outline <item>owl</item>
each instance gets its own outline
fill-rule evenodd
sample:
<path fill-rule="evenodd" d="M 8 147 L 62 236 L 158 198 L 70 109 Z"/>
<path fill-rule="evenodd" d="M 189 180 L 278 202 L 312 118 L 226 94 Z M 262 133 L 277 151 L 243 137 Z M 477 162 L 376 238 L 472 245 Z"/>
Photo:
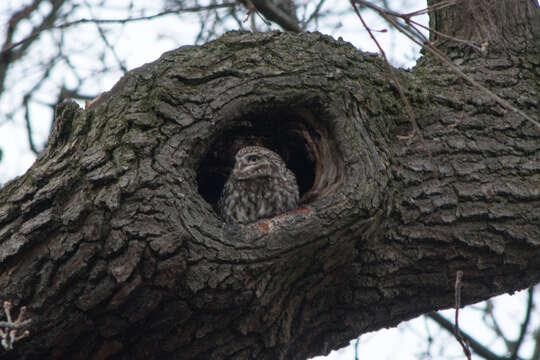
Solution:
<path fill-rule="evenodd" d="M 264 218 L 272 217 L 291 210 L 297 207 L 299 199 L 299 191 L 295 175 L 286 165 L 280 156 L 267 148 L 256 146 L 249 146 L 239 150 L 235 157 L 235 164 L 228 179 L 225 184 L 218 206 L 220 214 L 226 222 L 246 224 Z"/>

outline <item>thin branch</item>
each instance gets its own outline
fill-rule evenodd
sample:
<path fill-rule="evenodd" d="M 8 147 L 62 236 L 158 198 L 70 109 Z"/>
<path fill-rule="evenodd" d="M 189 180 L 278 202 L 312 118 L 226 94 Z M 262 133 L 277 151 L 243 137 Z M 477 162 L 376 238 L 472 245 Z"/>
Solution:
<path fill-rule="evenodd" d="M 197 44 L 198 43 L 203 39 L 204 33 L 205 33 L 207 24 L 211 22 L 208 21 L 210 15 L 208 14 L 210 13 L 199 13 L 198 15 L 199 17 L 201 26 L 197 35 L 194 42 Z"/>
<path fill-rule="evenodd" d="M 426 341 L 426 348 L 424 352 L 421 354 L 425 355 L 420 357 L 423 358 L 425 357 L 423 356 L 427 356 L 428 358 L 432 358 L 432 354 L 431 356 L 432 351 L 433 341 L 434 337 L 431 332 L 432 332 L 430 328 L 428 318 L 427 316 L 423 316 L 423 318 L 424 330 L 427 336 Z"/>
<path fill-rule="evenodd" d="M 487 360 L 507 360 L 507 357 L 502 357 L 494 353 L 465 332 L 461 331 L 461 335 L 469 344 L 472 350 L 478 355 L 482 357 Z M 443 328 L 454 335 L 454 324 L 438 313 L 432 312 L 427 314 L 427 316 L 438 324 Z"/>
<path fill-rule="evenodd" d="M 20 10 L 15 12 L 11 17 L 8 22 L 7 30 L 6 35 L 2 49 L 3 51 L 11 46 L 13 37 L 19 23 L 21 21 L 30 17 L 32 13 L 37 9 L 42 0 L 35 0 L 31 3 Z"/>
<path fill-rule="evenodd" d="M 1 56 L 8 52 L 15 47 L 23 45 L 32 40 L 38 37 L 38 36 L 42 31 L 52 29 L 61 29 L 80 24 L 88 23 L 109 24 L 123 24 L 133 22 L 149 20 L 173 14 L 192 12 L 196 12 L 221 8 L 232 8 L 236 6 L 236 3 L 223 3 L 225 4 L 220 4 L 187 8 L 181 8 L 166 10 L 152 15 L 135 17 L 131 17 L 119 19 L 93 19 L 83 18 L 72 21 L 59 24 L 53 24 L 35 29 L 26 38 L 2 48 L 0 55 Z"/>
<path fill-rule="evenodd" d="M 30 35 L 24 39 L 16 43 L 12 43 L 12 38 L 18 24 L 18 22 L 31 16 L 33 11 L 37 8 L 41 1 L 42 0 L 35 0 L 32 4 L 13 15 L 9 22 L 8 32 L 0 53 L 0 95 L 4 90 L 4 83 L 7 73 L 10 64 L 22 57 L 25 52 L 42 31 L 52 27 L 52 25 L 57 18 L 59 10 L 66 0 L 51 0 L 52 7 L 48 14 L 44 17 L 39 25 L 33 29 Z M 21 46 L 16 51 L 12 51 L 16 46 Z"/>
<path fill-rule="evenodd" d="M 62 28 L 69 27 L 83 23 L 117 24 L 123 24 L 131 22 L 143 21 L 150 20 L 161 17 L 173 14 L 195 12 L 207 11 L 222 8 L 232 8 L 238 5 L 234 2 L 229 3 L 216 4 L 205 6 L 198 6 L 186 8 L 178 8 L 166 10 L 157 13 L 152 15 L 133 17 L 124 18 L 116 19 L 91 19 L 83 18 L 62 24 L 59 24 L 54 27 L 58 28 Z"/>
<path fill-rule="evenodd" d="M 319 17 L 320 11 L 326 0 L 320 0 L 314 10 L 309 17 L 304 23 L 304 24 L 303 28 L 306 29 L 308 24 L 315 19 Z"/>
<path fill-rule="evenodd" d="M 30 115 L 29 102 L 31 98 L 30 93 L 29 93 L 25 95 L 23 99 L 23 103 L 25 111 L 24 115 L 25 121 L 26 131 L 27 137 L 31 151 L 35 154 L 39 154 L 39 150 L 38 150 L 33 137 L 33 133 L 32 126 L 30 118 Z"/>
<path fill-rule="evenodd" d="M 426 8 L 409 13 L 408 13 L 402 15 L 405 16 L 409 18 L 415 16 L 426 14 L 436 11 L 440 10 L 447 7 L 453 6 L 460 2 L 465 0 L 451 0 L 447 1 L 442 1 L 431 6 L 426 7 Z"/>
<path fill-rule="evenodd" d="M 122 60 L 121 60 L 116 51 L 112 45 L 109 41 L 100 23 L 95 23 L 99 35 L 105 45 L 105 46 L 110 52 L 113 56 L 120 69 L 121 69 L 124 74 L 128 72 L 128 70 L 126 66 Z M 85 0 L 85 4 L 87 7 L 89 12 L 92 17 L 94 16 L 93 13 L 91 5 L 86 1 Z"/>
<path fill-rule="evenodd" d="M 229 12 L 229 14 L 235 21 L 237 25 L 240 30 L 245 30 L 244 26 L 244 22 L 239 18 L 236 12 L 231 9 Z"/>
<path fill-rule="evenodd" d="M 512 343 L 504 333 L 494 313 L 494 308 L 492 300 L 487 300 L 486 303 L 486 307 L 485 312 L 488 318 L 491 322 L 490 328 L 494 331 L 497 336 L 498 337 L 503 340 L 507 347 L 508 348 L 510 348 Z"/>
<path fill-rule="evenodd" d="M 23 105 L 25 112 L 24 116 L 25 120 L 26 131 L 29 144 L 31 150 L 35 155 L 39 154 L 39 150 L 35 142 L 33 137 L 32 124 L 30 117 L 30 103 L 34 94 L 42 85 L 49 77 L 57 62 L 61 58 L 58 56 L 53 56 L 48 63 L 42 64 L 44 71 L 39 80 L 34 84 L 32 88 L 27 91 L 23 97 L 22 105 Z"/>
<path fill-rule="evenodd" d="M 367 25 L 360 13 L 356 5 L 355 0 L 350 0 L 352 6 L 356 14 L 359 18 L 371 38 L 375 43 L 382 55 L 393 82 L 397 89 L 401 99 L 404 104 L 406 112 L 412 126 L 413 131 L 407 136 L 397 138 L 401 140 L 410 140 L 416 135 L 417 135 L 427 152 L 430 163 L 433 164 L 432 154 L 429 148 L 426 144 L 423 135 L 421 133 L 409 102 L 402 89 L 392 67 L 389 62 L 387 57 L 383 49 L 374 36 L 371 29 Z M 434 166 L 432 166 L 433 170 L 433 174 L 435 178 L 438 178 L 438 169 Z"/>
<path fill-rule="evenodd" d="M 351 0 L 351 4 L 357 16 L 358 16 L 364 27 L 378 48 L 385 61 L 386 66 L 389 73 L 397 89 L 401 99 L 405 106 L 406 111 L 413 128 L 413 132 L 417 134 L 422 137 L 420 132 L 415 118 L 412 112 L 411 107 L 399 83 L 391 65 L 390 65 L 386 55 L 383 49 L 378 42 L 370 29 L 365 22 L 358 9 L 354 1 L 355 0 Z"/>
<path fill-rule="evenodd" d="M 428 31 L 436 34 L 443 38 L 459 43 L 461 43 L 465 44 L 479 52 L 483 51 L 482 47 L 477 45 L 470 41 L 453 37 L 438 31 L 434 29 L 417 22 L 411 19 L 408 20 L 413 24 L 422 28 Z"/>
<path fill-rule="evenodd" d="M 534 293 L 533 291 L 533 287 L 528 289 L 528 298 L 526 311 L 525 318 L 522 323 L 520 329 L 520 333 L 517 340 L 514 345 L 511 356 L 510 355 L 510 360 L 516 360 L 521 346 L 526 335 L 528 326 L 530 321 L 532 309 L 534 308 L 533 297 Z"/>
<path fill-rule="evenodd" d="M 385 3 L 385 7 L 381 7 L 375 4 L 365 1 L 356 1 L 359 3 L 379 13 L 383 12 L 390 16 L 394 18 L 403 18 L 407 24 L 403 24 L 396 21 L 395 24 L 389 23 L 393 26 L 397 26 L 401 28 L 406 32 L 413 35 L 418 39 L 422 39 L 423 37 L 422 33 L 412 25 L 411 27 L 408 21 L 408 18 L 404 17 L 403 14 L 394 11 L 388 8 L 386 1 Z M 384 18 L 387 22 L 389 21 L 385 18 Z"/>
<path fill-rule="evenodd" d="M 458 270 L 456 274 L 455 289 L 454 288 L 455 294 L 455 316 L 454 333 L 455 337 L 462 348 L 464 353 L 468 360 L 471 360 L 471 352 L 467 343 L 463 339 L 460 332 L 459 325 L 459 312 L 461 301 L 461 292 L 462 282 L 461 282 L 463 274 L 462 270 Z"/>
<path fill-rule="evenodd" d="M 534 349 L 533 354 L 531 358 L 531 360 L 535 360 L 540 359 L 540 328 L 538 328 L 534 334 Z"/>

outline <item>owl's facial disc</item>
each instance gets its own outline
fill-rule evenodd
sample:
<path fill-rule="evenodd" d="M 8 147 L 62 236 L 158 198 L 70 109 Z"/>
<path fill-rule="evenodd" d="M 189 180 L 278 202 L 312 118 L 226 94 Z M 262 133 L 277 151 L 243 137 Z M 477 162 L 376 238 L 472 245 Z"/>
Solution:
<path fill-rule="evenodd" d="M 273 172 L 272 168 L 272 164 L 265 158 L 257 154 L 250 154 L 248 153 L 237 159 L 233 172 L 236 179 L 241 180 L 253 179 L 256 178 L 271 177 Z"/>

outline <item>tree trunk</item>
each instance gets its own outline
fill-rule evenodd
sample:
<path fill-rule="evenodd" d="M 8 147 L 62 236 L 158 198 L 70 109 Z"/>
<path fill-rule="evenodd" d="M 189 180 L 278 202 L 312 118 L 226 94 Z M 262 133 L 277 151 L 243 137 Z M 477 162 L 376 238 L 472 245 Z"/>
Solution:
<path fill-rule="evenodd" d="M 48 146 L 28 172 L 0 189 L 0 299 L 27 306 L 31 334 L 8 352 L 0 351 L 0 359 L 302 359 L 340 347 L 359 334 L 394 325 L 423 313 L 453 306 L 456 272 L 463 271 L 462 305 L 531 286 L 540 280 L 540 129 L 517 113 L 504 108 L 427 55 L 413 71 L 396 70 L 422 133 L 403 140 L 412 130 L 397 91 L 379 57 L 360 52 L 347 43 L 318 34 L 231 32 L 204 46 L 185 46 L 125 75 L 113 89 L 82 110 L 73 101 L 60 104 Z M 539 112 L 540 16 L 535 0 L 504 0 L 504 6 L 490 7 L 490 1 L 465 2 L 437 13 L 431 25 L 449 34 L 474 41 L 489 37 L 488 50 L 478 54 L 462 43 L 441 41 L 436 44 L 469 76 L 536 120 Z M 247 225 L 225 224 L 214 210 L 236 150 L 247 144 L 262 144 L 279 152 L 298 178 L 303 202 L 297 210 Z"/>

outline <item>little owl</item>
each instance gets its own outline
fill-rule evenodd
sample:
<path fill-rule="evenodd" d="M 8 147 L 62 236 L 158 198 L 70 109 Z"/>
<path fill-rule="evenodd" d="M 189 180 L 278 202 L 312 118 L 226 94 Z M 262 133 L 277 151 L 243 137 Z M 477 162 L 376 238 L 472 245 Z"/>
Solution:
<path fill-rule="evenodd" d="M 227 223 L 250 223 L 262 218 L 272 217 L 296 208 L 299 200 L 299 192 L 296 178 L 292 171 L 288 169 L 280 156 L 267 148 L 256 146 L 249 146 L 239 150 L 235 157 L 235 164 L 223 190 L 218 206 L 220 214 Z"/>

